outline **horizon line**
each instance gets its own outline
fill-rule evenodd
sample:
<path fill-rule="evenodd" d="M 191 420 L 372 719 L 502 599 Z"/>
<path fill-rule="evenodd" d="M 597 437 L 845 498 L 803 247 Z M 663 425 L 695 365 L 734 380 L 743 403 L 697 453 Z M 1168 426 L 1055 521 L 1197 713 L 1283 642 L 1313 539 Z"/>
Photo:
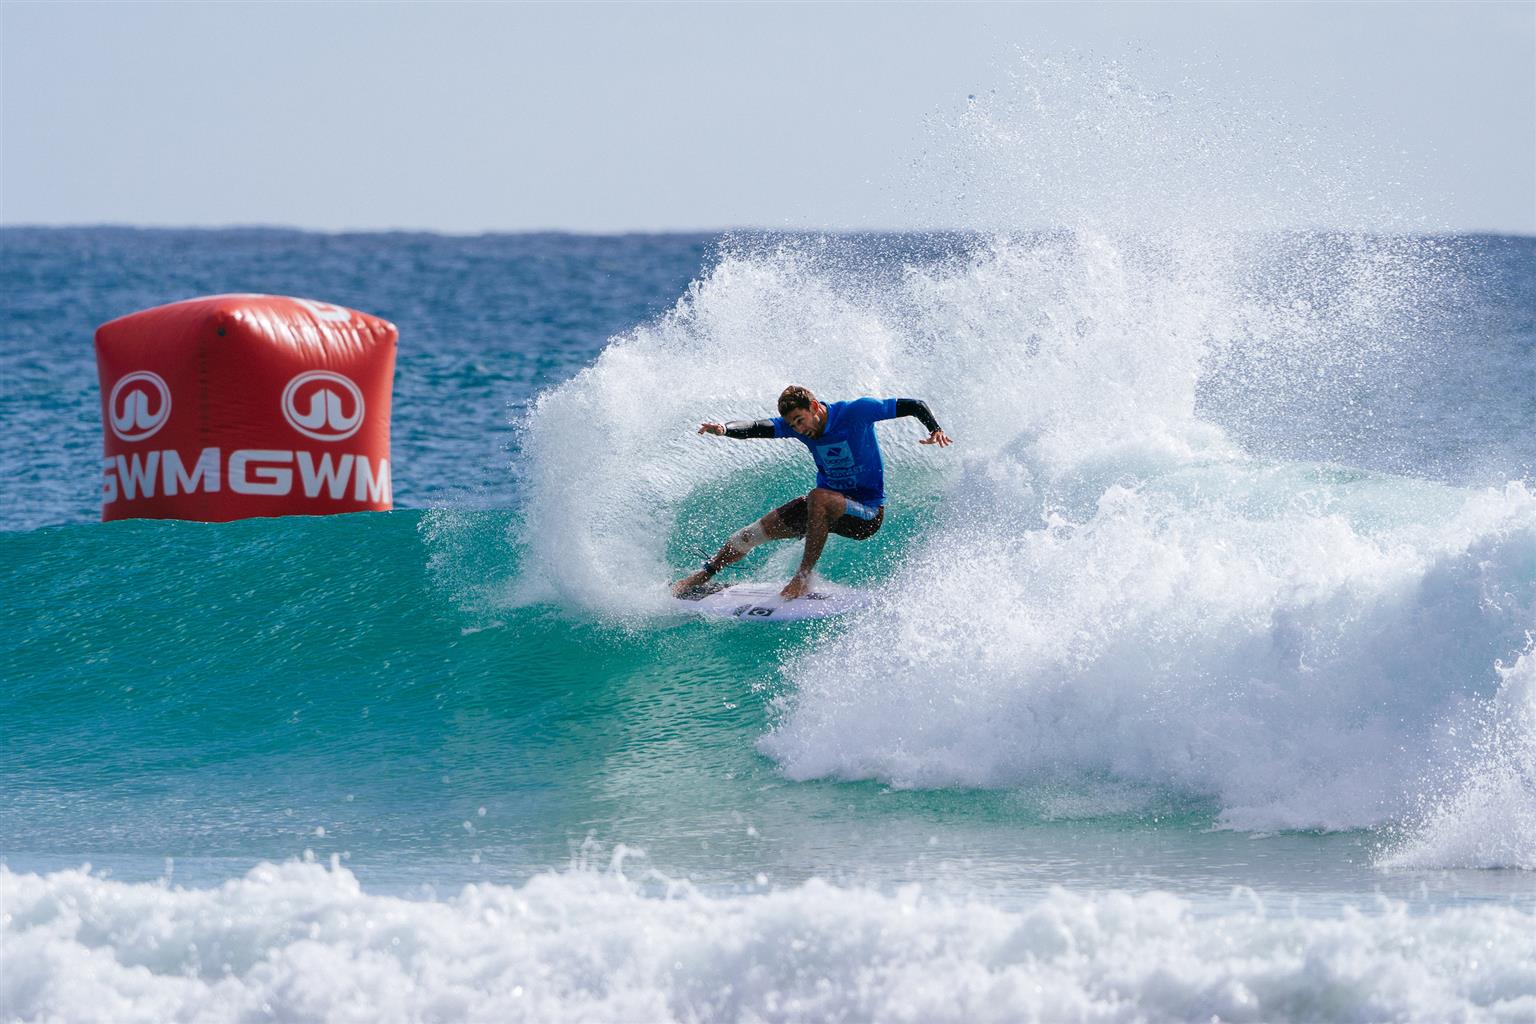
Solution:
<path fill-rule="evenodd" d="M 466 238 L 516 236 L 556 236 L 602 238 L 686 236 L 693 237 L 722 237 L 734 234 L 855 236 L 862 235 L 955 235 L 1048 234 L 1071 233 L 1078 229 L 1065 226 L 985 229 L 964 227 L 837 228 L 737 226 L 712 228 L 598 229 L 549 227 L 535 228 L 452 229 L 408 227 L 368 228 L 319 228 L 279 224 L 239 223 L 212 225 L 137 224 L 118 222 L 44 223 L 8 223 L 0 220 L 0 231 L 41 231 L 100 230 L 158 232 L 234 232 L 339 236 L 376 235 L 427 235 L 448 238 Z M 1216 229 L 1233 233 L 1373 235 L 1404 237 L 1495 237 L 1536 239 L 1536 230 L 1461 228 L 1440 230 L 1361 228 L 1309 226 L 1305 227 Z M 1136 234 L 1150 233 L 1139 229 Z"/>

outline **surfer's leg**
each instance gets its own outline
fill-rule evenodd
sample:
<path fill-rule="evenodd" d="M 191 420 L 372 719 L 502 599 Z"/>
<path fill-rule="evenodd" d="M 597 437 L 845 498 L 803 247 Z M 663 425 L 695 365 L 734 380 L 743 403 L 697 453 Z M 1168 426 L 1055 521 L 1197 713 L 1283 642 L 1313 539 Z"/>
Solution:
<path fill-rule="evenodd" d="M 872 507 L 848 499 L 844 514 L 830 525 L 828 532 L 859 541 L 868 539 L 878 532 L 882 524 L 885 509 L 884 505 Z"/>
<path fill-rule="evenodd" d="M 766 514 L 755 522 L 733 534 L 713 557 L 699 570 L 673 585 L 674 594 L 681 594 L 704 584 L 722 569 L 741 560 L 754 548 L 765 541 L 786 539 L 800 536 L 800 532 L 785 522 L 777 509 Z"/>
<path fill-rule="evenodd" d="M 810 576 L 822 553 L 831 524 L 843 515 L 847 502 L 845 496 L 838 492 L 822 488 L 815 488 L 806 496 L 807 512 L 804 552 L 799 570 L 780 593 L 787 599 L 797 598 L 808 588 Z"/>

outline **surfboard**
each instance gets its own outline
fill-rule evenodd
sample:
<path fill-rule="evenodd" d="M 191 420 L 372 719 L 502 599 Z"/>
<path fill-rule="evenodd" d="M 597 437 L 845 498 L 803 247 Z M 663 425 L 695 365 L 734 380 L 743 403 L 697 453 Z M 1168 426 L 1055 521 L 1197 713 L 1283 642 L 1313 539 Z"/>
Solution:
<path fill-rule="evenodd" d="M 833 583 L 817 582 L 809 592 L 792 601 L 786 601 L 778 595 L 784 583 L 751 583 L 723 584 L 712 582 L 675 599 L 682 610 L 713 618 L 727 618 L 750 622 L 780 622 L 808 620 L 838 615 L 857 609 L 867 603 L 869 594 Z"/>

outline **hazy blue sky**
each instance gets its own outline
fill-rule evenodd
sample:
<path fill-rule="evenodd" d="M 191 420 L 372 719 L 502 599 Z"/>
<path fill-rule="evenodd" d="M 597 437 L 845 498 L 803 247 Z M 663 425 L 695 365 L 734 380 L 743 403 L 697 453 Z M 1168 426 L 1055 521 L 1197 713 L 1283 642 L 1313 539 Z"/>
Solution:
<path fill-rule="evenodd" d="M 322 229 L 579 230 L 985 226 L 995 210 L 1006 223 L 1092 216 L 1091 185 L 1124 208 L 1171 193 L 1183 204 L 1224 192 L 1233 208 L 1287 195 L 1263 223 L 1536 232 L 1536 3 L 1393 4 L 585 5 L 294 3 L 4 3 L 0 219 L 11 224 L 287 225 Z M 1113 61 L 1140 91 L 1130 106 L 1093 71 Z"/>

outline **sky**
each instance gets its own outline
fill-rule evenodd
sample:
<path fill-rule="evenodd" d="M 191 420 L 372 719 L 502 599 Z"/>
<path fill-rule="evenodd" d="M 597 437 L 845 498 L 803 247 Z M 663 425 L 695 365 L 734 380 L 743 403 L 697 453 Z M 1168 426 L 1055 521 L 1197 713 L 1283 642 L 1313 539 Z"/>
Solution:
<path fill-rule="evenodd" d="M 1156 208 L 1165 220 L 1204 196 L 1225 196 L 1227 208 L 1265 211 L 1258 226 L 1536 233 L 1536 3 L 955 4 L 49 3 L 0 2 L 0 224 L 269 225 L 325 230 L 566 231 L 599 232 L 766 228 L 828 230 L 1066 226 L 1109 209 Z"/>

